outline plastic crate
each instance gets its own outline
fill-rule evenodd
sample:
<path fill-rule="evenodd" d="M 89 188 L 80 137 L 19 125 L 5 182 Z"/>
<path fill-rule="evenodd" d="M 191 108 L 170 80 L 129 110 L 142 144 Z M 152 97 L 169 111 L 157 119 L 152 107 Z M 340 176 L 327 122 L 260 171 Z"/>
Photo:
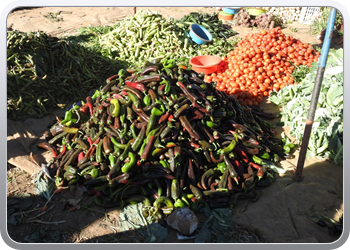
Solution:
<path fill-rule="evenodd" d="M 311 24 L 314 19 L 318 17 L 318 16 L 321 12 L 321 7 L 302 7 L 299 18 L 299 22 L 303 24 Z"/>

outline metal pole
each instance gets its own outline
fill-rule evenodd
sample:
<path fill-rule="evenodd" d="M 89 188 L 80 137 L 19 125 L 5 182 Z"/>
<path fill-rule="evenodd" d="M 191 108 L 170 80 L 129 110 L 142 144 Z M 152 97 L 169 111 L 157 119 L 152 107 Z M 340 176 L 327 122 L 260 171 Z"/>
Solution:
<path fill-rule="evenodd" d="M 325 36 L 319 61 L 317 73 L 315 81 L 314 88 L 311 99 L 310 107 L 308 113 L 307 120 L 305 126 L 303 137 L 301 144 L 300 152 L 298 160 L 297 165 L 295 176 L 295 181 L 301 181 L 302 177 L 302 173 L 305 161 L 307 150 L 311 132 L 316 109 L 323 78 L 330 46 L 332 38 L 336 14 L 336 9 L 332 8 L 331 9 L 329 17 Z"/>

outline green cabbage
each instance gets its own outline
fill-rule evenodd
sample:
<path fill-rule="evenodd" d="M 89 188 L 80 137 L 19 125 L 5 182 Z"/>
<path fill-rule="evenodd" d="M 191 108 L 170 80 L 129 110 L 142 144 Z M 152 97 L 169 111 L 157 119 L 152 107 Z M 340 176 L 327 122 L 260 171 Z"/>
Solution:
<path fill-rule="evenodd" d="M 336 165 L 342 165 L 343 161 L 343 49 L 331 49 L 329 52 L 315 114 L 313 121 L 313 125 L 309 143 L 307 155 L 313 157 L 330 158 Z M 291 128 L 290 134 L 300 141 L 301 143 L 304 131 L 314 87 L 318 67 L 318 63 L 314 62 L 310 71 L 300 83 L 299 85 L 290 85 L 280 90 L 279 92 L 273 91 L 270 94 L 269 100 L 282 108 L 281 113 L 281 121 L 284 125 Z"/>

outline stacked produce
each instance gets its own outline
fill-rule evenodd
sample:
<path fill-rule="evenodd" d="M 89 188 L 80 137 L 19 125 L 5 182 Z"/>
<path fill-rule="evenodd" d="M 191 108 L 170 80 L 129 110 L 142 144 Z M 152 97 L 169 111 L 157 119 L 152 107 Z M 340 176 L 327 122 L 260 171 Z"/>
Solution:
<path fill-rule="evenodd" d="M 219 19 L 217 14 L 212 14 L 212 15 L 205 13 L 191 12 L 190 14 L 186 15 L 176 22 L 176 25 L 180 27 L 181 28 L 183 28 L 187 26 L 188 29 L 191 24 L 198 24 L 204 27 L 205 28 L 212 34 L 213 38 L 217 38 L 226 39 L 231 37 L 235 35 L 237 33 L 236 32 L 225 25 L 222 20 Z"/>
<path fill-rule="evenodd" d="M 235 98 L 215 89 L 211 84 L 206 84 L 200 75 L 190 70 L 179 67 L 171 60 L 164 60 L 159 63 L 154 62 L 133 72 L 121 70 L 115 75 L 107 79 L 107 84 L 92 96 L 88 96 L 80 105 L 75 105 L 66 112 L 66 116 L 51 127 L 51 137 L 40 145 L 54 153 L 54 158 L 48 165 L 49 172 L 56 177 L 56 187 L 71 185 L 83 185 L 94 198 L 95 202 L 105 207 L 123 206 L 131 202 L 141 202 L 162 209 L 165 214 L 171 213 L 174 208 L 187 206 L 195 211 L 200 204 L 210 207 L 235 205 L 239 198 L 257 198 L 254 190 L 268 185 L 274 180 L 274 172 L 284 172 L 274 163 L 290 156 L 283 150 L 295 144 L 284 145 L 280 139 L 275 138 L 272 124 L 265 120 L 275 118 L 270 114 L 265 113 L 257 107 L 252 109 L 239 104 Z"/>
<path fill-rule="evenodd" d="M 244 105 L 257 105 L 262 101 L 262 97 L 267 96 L 273 90 L 277 91 L 289 85 L 298 83 L 294 81 L 293 72 L 295 66 L 304 65 L 311 67 L 311 63 L 318 60 L 320 53 L 315 51 L 311 45 L 289 36 L 284 35 L 279 26 L 270 30 L 263 30 L 258 33 L 252 33 L 246 36 L 244 40 L 240 41 L 237 45 L 235 49 L 228 53 L 226 58 L 222 58 L 227 66 L 222 68 L 222 70 L 205 76 L 204 80 L 207 82 L 216 82 L 217 90 L 224 91 L 230 95 L 232 94 Z"/>
<path fill-rule="evenodd" d="M 50 37 L 43 32 L 33 32 L 25 33 L 16 31 L 7 31 L 7 110 L 8 118 L 13 119 L 25 119 L 31 117 L 37 118 L 48 114 L 61 105 L 80 100 L 86 96 L 90 90 L 99 87 L 105 80 L 106 75 L 111 74 L 124 65 L 118 61 L 111 61 L 76 44 L 68 40 Z"/>
<path fill-rule="evenodd" d="M 289 22 L 295 22 L 299 20 L 300 15 L 301 11 L 301 7 L 263 7 L 263 9 L 268 10 L 268 14 L 281 18 L 282 22 L 285 24 Z"/>
<path fill-rule="evenodd" d="M 313 128 L 308 146 L 308 156 L 328 158 L 338 165 L 342 165 L 343 161 L 343 49 L 331 49 L 328 56 L 327 63 L 323 78 L 317 107 L 314 119 Z M 305 126 L 305 122 L 307 118 L 307 111 L 310 107 L 311 95 L 312 97 L 318 67 L 318 63 L 313 63 L 311 71 L 305 75 L 299 85 L 292 85 L 285 88 L 278 92 L 274 91 L 270 93 L 269 100 L 273 103 L 282 107 L 281 116 L 281 122 L 290 127 L 290 134 L 301 143 Z"/>
<path fill-rule="evenodd" d="M 105 80 L 106 75 L 110 75 L 122 68 L 128 66 L 142 65 L 144 61 L 152 57 L 176 59 L 186 64 L 191 57 L 200 54 L 209 54 L 221 56 L 233 49 L 237 42 L 235 39 L 220 39 L 234 36 L 235 32 L 223 26 L 221 21 L 215 15 L 201 14 L 193 12 L 179 20 L 166 20 L 159 14 L 140 11 L 134 16 L 129 16 L 117 23 L 115 27 L 98 28 L 97 34 L 93 35 L 91 29 L 81 31 L 82 37 L 89 37 L 90 42 L 82 41 L 80 36 L 59 39 L 47 36 L 44 32 L 35 32 L 25 33 L 17 31 L 7 31 L 7 71 L 8 93 L 7 109 L 9 119 L 25 119 L 31 117 L 41 117 L 50 113 L 56 108 L 63 107 L 68 103 L 75 102 L 87 95 L 89 91 L 101 86 Z M 206 26 L 211 31 L 214 39 L 211 44 L 199 46 L 190 39 L 187 33 L 189 26 L 194 21 Z"/>
<path fill-rule="evenodd" d="M 213 54 L 221 56 L 234 47 L 237 42 L 233 39 L 220 39 L 232 37 L 236 32 L 222 25 L 222 21 L 217 18 L 217 15 L 202 14 L 193 12 L 179 20 L 167 20 L 159 14 L 151 12 L 139 11 L 136 15 L 127 17 L 116 24 L 115 29 L 101 36 L 99 43 L 102 48 L 103 55 L 111 59 L 124 60 L 129 63 L 131 67 L 135 66 L 140 68 L 145 60 L 150 60 L 158 58 L 174 59 L 178 61 L 187 62 L 192 57 L 196 55 L 209 54 Z M 188 33 L 189 27 L 192 23 L 196 23 L 206 28 L 213 35 L 213 41 L 205 45 L 198 45 L 191 40 Z"/>
<path fill-rule="evenodd" d="M 271 29 L 279 25 L 280 19 L 268 13 L 263 13 L 256 16 L 250 15 L 248 11 L 244 8 L 242 8 L 238 13 L 233 16 L 232 22 L 235 26 L 250 27 L 256 27 L 260 29 Z"/>

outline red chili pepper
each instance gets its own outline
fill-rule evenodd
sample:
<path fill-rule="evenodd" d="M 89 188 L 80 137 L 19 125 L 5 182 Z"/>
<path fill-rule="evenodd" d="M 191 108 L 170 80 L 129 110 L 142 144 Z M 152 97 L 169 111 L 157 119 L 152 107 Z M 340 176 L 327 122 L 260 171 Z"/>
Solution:
<path fill-rule="evenodd" d="M 217 190 L 215 188 L 216 185 L 217 187 L 218 183 L 214 182 L 212 184 L 211 182 L 210 189 L 211 190 L 215 190 L 213 191 Z"/>
<path fill-rule="evenodd" d="M 94 143 L 93 141 L 88 151 L 86 152 L 85 157 L 86 157 L 90 158 L 91 156 L 94 152 L 96 148 L 96 146 L 100 140 L 100 138 L 98 138 Z"/>
<path fill-rule="evenodd" d="M 249 165 L 257 170 L 258 170 L 262 167 L 257 164 L 252 162 L 251 162 L 249 162 Z"/>
<path fill-rule="evenodd" d="M 171 115 L 173 114 L 169 115 L 168 120 L 170 122 L 174 121 L 175 120 L 173 115 Z"/>
<path fill-rule="evenodd" d="M 193 101 L 191 105 L 193 105 L 191 106 L 199 110 L 200 112 L 208 114 L 210 113 L 210 111 L 201 106 L 196 102 L 194 100 L 194 103 Z"/>
<path fill-rule="evenodd" d="M 195 120 L 198 119 L 202 119 L 204 115 L 203 113 L 198 110 L 194 110 L 193 113 L 194 111 L 195 116 L 194 116 L 191 118 Z"/>
<path fill-rule="evenodd" d="M 233 161 L 236 167 L 237 167 L 237 171 L 238 170 L 242 173 L 244 173 L 244 168 L 242 164 L 236 159 L 233 160 Z"/>
<path fill-rule="evenodd" d="M 93 143 L 94 144 L 98 144 L 99 140 L 100 142 L 100 137 L 96 139 Z"/>
<path fill-rule="evenodd" d="M 165 91 L 164 90 L 166 86 L 165 84 L 161 85 L 160 84 L 159 88 L 161 91 Z"/>
<path fill-rule="evenodd" d="M 115 117 L 114 120 L 114 129 L 116 130 L 120 128 L 121 127 L 120 122 L 120 118 L 119 117 Z"/>
<path fill-rule="evenodd" d="M 84 152 L 83 151 L 79 153 L 78 158 L 78 163 L 84 156 Z"/>
<path fill-rule="evenodd" d="M 57 156 L 56 159 L 60 159 L 65 153 L 67 148 L 66 145 L 63 145 L 62 150 Z"/>
<path fill-rule="evenodd" d="M 89 96 L 87 96 L 86 98 L 88 109 L 89 107 L 90 115 L 93 116 L 93 109 L 92 98 Z"/>
<path fill-rule="evenodd" d="M 90 146 L 91 147 L 93 143 L 91 137 L 88 137 L 87 140 L 89 142 Z"/>
<path fill-rule="evenodd" d="M 167 112 L 161 116 L 158 121 L 158 124 L 160 124 L 167 120 L 170 115 L 169 111 L 165 111 Z"/>
<path fill-rule="evenodd" d="M 247 155 L 244 151 L 237 147 L 235 147 L 234 150 L 240 157 L 245 163 L 248 163 L 249 160 Z"/>
<path fill-rule="evenodd" d="M 146 90 L 145 86 L 143 84 L 134 82 L 130 82 L 126 81 L 125 84 L 128 86 L 136 89 L 143 92 L 144 91 Z"/>
<path fill-rule="evenodd" d="M 233 123 L 230 124 L 236 129 L 236 130 L 245 132 L 246 130 L 247 132 L 247 128 L 242 125 Z"/>
<path fill-rule="evenodd" d="M 227 131 L 233 135 L 238 133 L 237 132 L 232 130 Z"/>
<path fill-rule="evenodd" d="M 50 144 L 47 142 L 41 142 L 36 145 L 39 147 L 45 149 L 52 153 L 53 157 L 56 157 L 57 156 L 57 152 L 56 148 L 55 148 Z"/>
<path fill-rule="evenodd" d="M 56 115 L 56 120 L 59 122 L 57 123 L 61 123 L 62 120 Z"/>
<path fill-rule="evenodd" d="M 147 158 L 151 148 L 155 139 L 155 135 L 154 135 L 150 136 L 150 137 L 142 153 L 140 158 L 141 158 L 142 161 L 146 160 Z"/>
<path fill-rule="evenodd" d="M 79 111 L 85 114 L 87 114 L 89 110 L 88 104 L 87 103 L 85 104 L 79 108 Z"/>
<path fill-rule="evenodd" d="M 123 90 L 119 93 L 122 95 L 125 96 L 129 95 L 127 94 L 129 93 Z"/>
<path fill-rule="evenodd" d="M 118 77 L 118 73 L 117 75 L 114 75 L 108 78 L 106 82 L 107 82 L 107 84 L 111 82 L 114 78 Z"/>
<path fill-rule="evenodd" d="M 121 95 L 116 93 L 115 92 L 112 96 L 113 99 L 120 98 L 118 99 L 123 99 L 125 98 Z"/>

